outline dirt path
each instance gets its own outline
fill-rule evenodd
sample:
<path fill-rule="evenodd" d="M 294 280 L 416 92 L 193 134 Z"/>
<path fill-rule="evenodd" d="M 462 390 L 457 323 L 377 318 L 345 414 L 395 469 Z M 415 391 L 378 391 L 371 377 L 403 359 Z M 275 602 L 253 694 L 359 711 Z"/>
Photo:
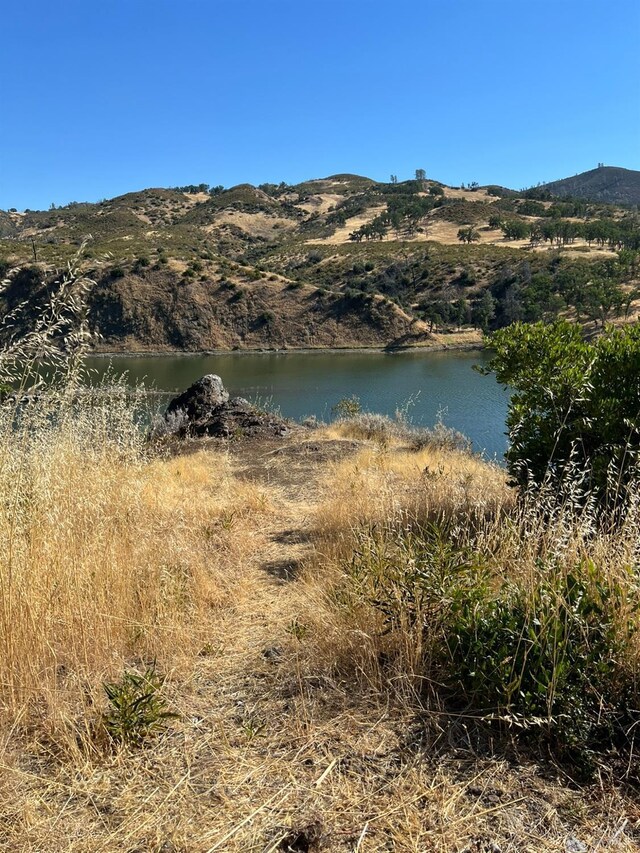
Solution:
<path fill-rule="evenodd" d="M 292 580 L 297 576 L 305 557 L 311 550 L 311 522 L 313 511 L 326 488 L 321 474 L 326 471 L 327 463 L 339 460 L 355 452 L 361 446 L 358 442 L 347 440 L 309 440 L 306 434 L 285 444 L 280 440 L 243 445 L 233 452 L 236 477 L 266 486 L 277 509 L 273 515 L 274 523 L 262 531 L 266 536 L 267 546 L 262 556 L 261 566 L 267 574 L 282 581 Z"/>

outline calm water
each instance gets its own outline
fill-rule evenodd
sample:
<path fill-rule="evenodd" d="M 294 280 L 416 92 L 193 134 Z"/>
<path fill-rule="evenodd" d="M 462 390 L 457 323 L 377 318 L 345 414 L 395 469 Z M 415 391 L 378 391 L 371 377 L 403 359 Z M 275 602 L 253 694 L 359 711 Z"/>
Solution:
<path fill-rule="evenodd" d="M 401 353 L 314 352 L 310 353 L 233 353 L 209 356 L 112 357 L 90 359 L 90 366 L 103 373 L 110 363 L 117 374 L 127 372 L 130 382 L 144 381 L 146 385 L 168 392 L 182 391 L 203 374 L 218 373 L 233 396 L 240 395 L 278 407 L 283 415 L 297 420 L 312 415 L 324 420 L 331 419 L 331 407 L 342 398 L 357 395 L 364 409 L 391 415 L 409 403 L 409 416 L 414 424 L 432 426 L 440 416 L 445 424 L 462 432 L 472 440 L 477 451 L 484 451 L 489 458 L 501 457 L 506 448 L 505 423 L 508 393 L 498 385 L 493 377 L 484 377 L 472 369 L 472 365 L 486 362 L 488 356 L 480 352 Z"/>

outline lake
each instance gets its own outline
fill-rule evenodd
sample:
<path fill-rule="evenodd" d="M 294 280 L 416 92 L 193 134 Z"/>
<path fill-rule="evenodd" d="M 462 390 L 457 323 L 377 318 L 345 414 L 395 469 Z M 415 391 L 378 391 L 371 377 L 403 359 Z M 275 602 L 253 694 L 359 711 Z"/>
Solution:
<path fill-rule="evenodd" d="M 398 409 L 408 408 L 408 417 L 416 425 L 433 426 L 438 419 L 468 436 L 477 451 L 483 451 L 488 458 L 501 458 L 506 448 L 505 420 L 509 395 L 491 376 L 483 376 L 473 369 L 473 365 L 487 363 L 488 355 L 483 352 L 448 351 L 440 352 L 409 351 L 392 353 L 319 351 L 296 353 L 230 353 L 209 355 L 93 357 L 88 365 L 102 375 L 110 365 L 116 373 L 126 373 L 131 384 L 143 381 L 148 386 L 164 392 L 180 392 L 206 373 L 218 373 L 232 396 L 241 396 L 277 407 L 284 416 L 299 420 L 312 415 L 324 421 L 331 420 L 331 408 L 341 399 L 356 395 L 364 409 L 393 416 Z"/>

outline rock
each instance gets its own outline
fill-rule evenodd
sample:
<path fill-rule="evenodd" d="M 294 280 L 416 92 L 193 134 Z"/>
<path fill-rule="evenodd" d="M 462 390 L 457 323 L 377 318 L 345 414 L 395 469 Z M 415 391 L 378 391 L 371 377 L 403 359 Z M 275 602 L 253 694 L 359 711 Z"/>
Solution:
<path fill-rule="evenodd" d="M 184 413 L 185 417 L 192 421 L 199 420 L 215 409 L 226 403 L 229 399 L 229 394 L 224 388 L 221 377 L 214 374 L 208 374 L 199 379 L 183 393 L 171 400 L 166 411 L 166 416 L 173 414 L 180 410 Z"/>
<path fill-rule="evenodd" d="M 164 416 L 165 423 L 170 426 L 169 431 L 181 437 L 189 436 L 210 436 L 226 438 L 233 438 L 267 436 L 276 437 L 284 435 L 288 430 L 288 424 L 277 415 L 257 409 L 248 401 L 241 397 L 230 398 L 219 376 L 211 374 L 201 378 L 188 389 L 170 402 Z"/>
<path fill-rule="evenodd" d="M 240 397 L 233 397 L 229 402 L 229 406 L 238 410 L 243 409 L 248 410 L 252 408 L 250 402 L 244 398 Z"/>

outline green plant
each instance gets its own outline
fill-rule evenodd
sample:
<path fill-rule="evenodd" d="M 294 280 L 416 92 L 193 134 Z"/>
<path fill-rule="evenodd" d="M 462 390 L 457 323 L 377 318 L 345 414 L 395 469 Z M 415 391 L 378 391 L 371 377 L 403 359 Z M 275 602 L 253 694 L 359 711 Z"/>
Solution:
<path fill-rule="evenodd" d="M 585 341 L 580 326 L 566 321 L 558 321 L 552 324 L 515 324 L 494 334 L 490 341 L 495 354 L 487 370 L 495 373 L 499 382 L 514 389 L 507 417 L 510 446 L 506 456 L 510 472 L 521 485 L 550 481 L 557 486 L 580 483 L 580 491 L 609 505 L 622 506 L 629 484 L 636 475 L 640 442 L 638 391 L 640 380 L 640 327 L 636 325 L 607 331 L 593 342 Z"/>
<path fill-rule="evenodd" d="M 307 626 L 299 621 L 296 616 L 296 618 L 292 619 L 285 629 L 287 633 L 299 640 L 304 639 L 308 632 Z"/>
<path fill-rule="evenodd" d="M 539 561 L 533 578 L 506 579 L 497 574 L 488 557 L 479 552 L 471 537 L 454 521 L 440 521 L 412 528 L 405 523 L 363 529 L 345 573 L 346 585 L 339 593 L 345 607 L 371 607 L 381 615 L 381 635 L 386 638 L 386 659 L 417 683 L 440 684 L 440 698 L 457 713 L 461 711 L 544 744 L 559 758 L 568 759 L 579 769 L 589 771 L 595 753 L 630 742 L 629 733 L 637 723 L 637 690 L 633 669 L 627 656 L 637 637 L 640 604 L 634 582 L 629 590 L 623 577 L 616 579 L 587 557 L 568 567 L 552 555 Z"/>
<path fill-rule="evenodd" d="M 140 746 L 150 737 L 160 732 L 165 726 L 168 720 L 176 718 L 180 715 L 167 710 L 166 700 L 159 694 L 163 681 L 153 664 L 142 674 L 126 671 L 118 682 L 104 683 L 103 687 L 109 702 L 109 710 L 103 714 L 103 720 L 107 733 L 114 742 L 129 746 Z"/>
<path fill-rule="evenodd" d="M 242 727 L 248 741 L 252 741 L 255 737 L 262 735 L 264 730 L 266 727 L 266 721 L 254 714 L 247 713 L 244 717 L 242 723 Z"/>
<path fill-rule="evenodd" d="M 623 704 L 631 686 L 619 664 L 625 638 L 621 638 L 615 615 L 620 609 L 622 590 L 605 577 L 593 562 L 585 562 L 568 574 L 554 566 L 540 565 L 540 576 L 531 588 L 507 583 L 495 597 L 478 590 L 454 598 L 447 635 L 454 691 L 473 707 L 524 729 L 537 729 L 560 751 L 578 750 L 583 755 L 603 740 L 610 742 L 615 735 L 616 723 L 625 713 Z M 630 636 L 637 631 L 634 617 L 626 627 Z"/>
<path fill-rule="evenodd" d="M 352 395 L 350 398 L 343 398 L 336 403 L 332 408 L 331 411 L 333 415 L 339 418 L 348 419 L 354 417 L 362 412 L 362 408 L 360 400 L 356 395 Z"/>

